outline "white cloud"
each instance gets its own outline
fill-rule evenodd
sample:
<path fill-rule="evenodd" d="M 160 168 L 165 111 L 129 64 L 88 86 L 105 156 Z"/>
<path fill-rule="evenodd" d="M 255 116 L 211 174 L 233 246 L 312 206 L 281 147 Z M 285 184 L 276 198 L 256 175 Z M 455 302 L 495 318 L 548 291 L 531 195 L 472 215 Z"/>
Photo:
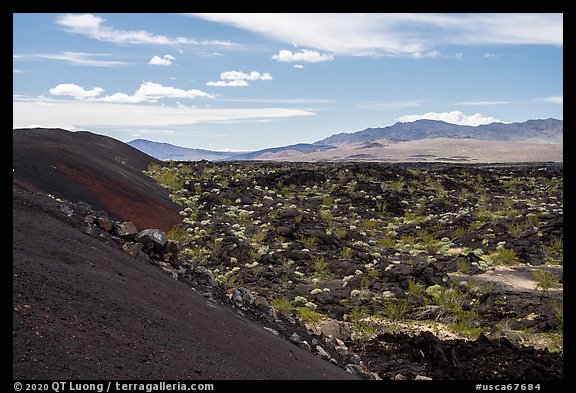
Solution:
<path fill-rule="evenodd" d="M 297 64 L 293 65 L 294 68 L 299 69 L 303 69 L 304 67 L 304 66 L 300 64 Z"/>
<path fill-rule="evenodd" d="M 61 53 L 49 54 L 43 54 L 15 55 L 14 58 L 16 60 L 37 59 L 58 60 L 67 62 L 74 65 L 101 67 L 112 67 L 126 65 L 130 63 L 114 60 L 101 60 L 103 58 L 112 56 L 109 54 L 74 52 L 66 51 Z"/>
<path fill-rule="evenodd" d="M 209 58 L 216 57 L 220 57 L 224 56 L 222 53 L 218 52 L 199 52 L 197 54 L 203 57 Z"/>
<path fill-rule="evenodd" d="M 270 73 L 261 73 L 257 71 L 253 71 L 249 74 L 245 73 L 241 71 L 225 71 L 220 74 L 220 81 L 210 81 L 206 83 L 207 86 L 224 87 L 244 87 L 249 85 L 247 81 L 253 81 L 260 80 L 265 81 L 273 79 Z"/>
<path fill-rule="evenodd" d="M 249 85 L 247 81 L 245 80 L 232 80 L 228 81 L 220 80 L 218 81 L 210 81 L 206 83 L 207 86 L 220 87 L 244 87 Z"/>
<path fill-rule="evenodd" d="M 497 100 L 473 100 L 469 101 L 465 101 L 454 103 L 454 105 L 480 106 L 499 105 L 503 105 L 512 103 L 511 101 Z"/>
<path fill-rule="evenodd" d="M 172 65 L 175 60 L 176 60 L 173 56 L 169 55 L 165 55 L 162 57 L 156 55 L 152 57 L 148 63 L 148 64 L 153 65 L 163 65 L 165 66 Z"/>
<path fill-rule="evenodd" d="M 482 55 L 482 58 L 497 58 L 502 56 L 502 54 L 498 54 L 490 52 L 487 52 Z"/>
<path fill-rule="evenodd" d="M 398 56 L 425 57 L 435 53 L 434 48 L 452 44 L 459 45 L 503 44 L 515 45 L 522 44 L 563 45 L 563 16 L 560 12 L 556 14 L 534 13 L 497 13 L 493 14 L 473 13 L 466 14 L 410 13 L 395 14 L 391 13 L 371 14 L 353 13 L 304 13 L 282 14 L 218 13 L 214 14 L 190 14 L 193 16 L 216 22 L 224 23 L 260 34 L 287 44 L 319 50 L 338 55 L 375 56 L 387 55 Z"/>
<path fill-rule="evenodd" d="M 551 103 L 563 105 L 563 96 L 550 96 L 552 97 L 548 97 L 542 98 L 542 102 L 543 101 Z"/>
<path fill-rule="evenodd" d="M 22 73 L 26 72 L 25 71 L 20 69 L 17 69 L 13 68 L 13 74 Z"/>
<path fill-rule="evenodd" d="M 103 97 L 98 96 L 103 92 L 102 88 L 96 87 L 90 90 L 87 90 L 80 86 L 75 84 L 60 84 L 49 90 L 50 94 L 61 96 L 71 96 L 79 100 L 85 100 L 93 102 L 128 103 L 154 102 L 164 98 L 186 98 L 190 99 L 199 98 L 214 98 L 214 96 L 200 90 L 195 89 L 185 90 L 168 86 L 164 86 L 153 82 L 143 82 L 137 90 L 131 96 L 125 93 L 119 92 Z"/>
<path fill-rule="evenodd" d="M 411 122 L 422 119 L 438 120 L 453 124 L 475 126 L 497 122 L 503 123 L 502 121 L 495 118 L 484 116 L 480 114 L 466 115 L 459 111 L 454 111 L 450 112 L 430 112 L 420 115 L 413 115 L 403 116 L 395 120 L 402 122 Z"/>
<path fill-rule="evenodd" d="M 125 93 L 118 92 L 108 96 L 103 97 L 98 99 L 98 101 L 114 103 L 135 103 L 155 101 L 147 98 L 147 97 L 135 95 L 129 95 Z"/>
<path fill-rule="evenodd" d="M 153 82 L 143 82 L 133 95 L 128 95 L 124 93 L 116 93 L 110 96 L 103 97 L 98 100 L 106 102 L 127 103 L 152 102 L 165 98 L 187 98 L 191 99 L 198 98 L 214 98 L 214 96 L 200 90 L 195 89 L 185 90 L 168 86 L 164 86 Z"/>
<path fill-rule="evenodd" d="M 186 44 L 203 45 L 217 45 L 228 46 L 235 45 L 227 41 L 199 41 L 194 39 L 183 37 L 170 37 L 153 34 L 143 30 L 122 30 L 111 27 L 105 25 L 105 19 L 91 14 L 66 14 L 57 18 L 56 23 L 64 27 L 66 31 L 73 33 L 84 35 L 97 40 L 121 44 L 145 44 L 168 45 Z"/>
<path fill-rule="evenodd" d="M 330 61 L 334 60 L 333 56 L 329 54 L 322 54 L 316 51 L 304 49 L 300 52 L 293 52 L 289 50 L 282 50 L 277 54 L 272 56 L 272 59 L 281 62 L 323 62 Z"/>
<path fill-rule="evenodd" d="M 71 96 L 79 100 L 95 97 L 99 95 L 103 92 L 103 88 L 95 87 L 90 90 L 86 90 L 79 85 L 66 83 L 64 84 L 60 84 L 49 90 L 49 94 L 60 96 Z"/>
<path fill-rule="evenodd" d="M 263 103 L 280 104 L 300 105 L 307 104 L 325 104 L 334 102 L 334 100 L 328 99 L 301 98 L 223 98 L 218 101 L 229 102 Z"/>
<path fill-rule="evenodd" d="M 299 116 L 312 116 L 313 112 L 298 109 L 269 107 L 261 108 L 198 108 L 154 105 L 146 104 L 129 104 L 120 105 L 98 101 L 79 101 L 56 99 L 49 100 L 49 106 L 40 106 L 36 105 L 37 98 L 30 98 L 14 97 L 13 102 L 13 123 L 16 128 L 22 128 L 34 123 L 43 127 L 54 127 L 86 129 L 92 127 L 120 128 L 125 127 L 138 127 L 146 129 L 157 127 L 164 129 L 179 125 L 190 125 L 194 124 L 251 121 Z"/>
<path fill-rule="evenodd" d="M 252 81 L 259 80 L 272 80 L 272 76 L 268 73 L 261 73 L 257 71 L 252 71 L 249 75 L 241 71 L 227 71 L 220 74 L 220 78 L 223 80 L 248 80 Z"/>

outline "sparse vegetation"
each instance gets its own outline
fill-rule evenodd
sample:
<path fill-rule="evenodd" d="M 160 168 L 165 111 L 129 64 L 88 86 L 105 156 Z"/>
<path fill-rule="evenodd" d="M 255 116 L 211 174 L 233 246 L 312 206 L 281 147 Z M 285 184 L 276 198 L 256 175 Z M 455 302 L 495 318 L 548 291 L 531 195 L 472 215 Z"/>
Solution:
<path fill-rule="evenodd" d="M 204 265 L 229 285 L 244 285 L 268 297 L 272 306 L 279 312 L 313 325 L 338 309 L 351 316 L 353 328 L 352 337 L 358 348 L 364 348 L 375 335 L 385 331 L 403 331 L 416 314 L 430 312 L 428 324 L 442 327 L 462 337 L 474 338 L 481 332 L 497 331 L 498 320 L 478 305 L 493 292 L 490 286 L 471 279 L 464 285 L 452 281 L 446 273 L 475 274 L 492 266 L 512 267 L 537 262 L 557 266 L 563 264 L 562 221 L 562 178 L 546 167 L 523 170 L 485 166 L 477 168 L 438 166 L 420 167 L 338 164 L 337 170 L 330 164 L 292 164 L 251 162 L 151 164 L 147 172 L 169 191 L 173 200 L 182 205 L 182 223 L 167 234 L 180 242 L 186 255 L 195 263 Z M 542 293 L 550 292 L 559 281 L 543 272 L 534 276 Z M 492 302 L 498 307 L 510 307 L 507 299 L 496 297 Z"/>
<path fill-rule="evenodd" d="M 541 290 L 542 292 L 546 292 L 553 288 L 558 288 L 562 286 L 557 275 L 550 271 L 540 270 L 533 272 L 532 276 L 536 281 L 535 288 Z"/>

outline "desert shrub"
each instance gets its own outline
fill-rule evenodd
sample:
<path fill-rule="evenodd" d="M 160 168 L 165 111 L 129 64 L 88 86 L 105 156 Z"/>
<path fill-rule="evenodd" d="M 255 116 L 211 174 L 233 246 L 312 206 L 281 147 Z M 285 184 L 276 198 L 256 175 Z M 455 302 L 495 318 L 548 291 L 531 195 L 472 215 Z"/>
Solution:
<path fill-rule="evenodd" d="M 386 248 L 386 249 L 393 248 L 395 247 L 397 242 L 396 240 L 389 237 L 383 237 L 383 238 L 378 240 L 377 244 L 381 247 Z"/>
<path fill-rule="evenodd" d="M 315 236 L 303 236 L 300 240 L 306 247 L 307 249 L 312 250 L 316 248 L 318 243 L 318 238 Z"/>
<path fill-rule="evenodd" d="M 508 249 L 503 247 L 498 249 L 494 253 L 489 254 L 489 257 L 495 265 L 514 265 L 519 263 L 519 259 L 515 251 L 511 249 Z"/>
<path fill-rule="evenodd" d="M 373 229 L 377 227 L 379 223 L 379 221 L 375 219 L 368 219 L 362 223 L 362 227 L 368 229 Z"/>
<path fill-rule="evenodd" d="M 466 293 L 454 287 L 446 288 L 439 285 L 434 285 L 426 289 L 426 293 L 431 296 L 434 303 L 438 306 L 440 311 L 439 318 L 444 318 L 449 322 L 447 326 L 452 332 L 472 338 L 476 337 L 483 331 L 479 326 L 477 310 L 465 307 L 467 303 Z"/>
<path fill-rule="evenodd" d="M 463 227 L 458 227 L 453 230 L 452 235 L 451 234 L 452 239 L 461 239 L 468 233 L 468 229 L 467 229 Z"/>
<path fill-rule="evenodd" d="M 279 297 L 277 298 L 273 298 L 270 300 L 270 304 L 274 309 L 282 314 L 287 315 L 291 315 L 293 308 L 292 302 L 286 297 Z"/>
<path fill-rule="evenodd" d="M 402 191 L 405 185 L 405 182 L 401 181 L 395 181 L 387 184 L 387 188 L 390 190 L 399 192 Z"/>
<path fill-rule="evenodd" d="M 400 320 L 405 319 L 409 312 L 411 311 L 412 307 L 408 299 L 406 298 L 398 299 L 400 298 L 393 298 L 391 299 L 387 299 L 383 306 L 381 313 L 382 313 L 382 316 L 391 321 L 396 321 Z"/>
<path fill-rule="evenodd" d="M 524 232 L 530 228 L 530 226 L 526 224 L 517 223 L 513 223 L 515 224 L 510 225 L 508 229 L 510 234 L 511 234 L 516 237 L 520 237 Z"/>
<path fill-rule="evenodd" d="M 158 164 L 151 163 L 148 167 L 147 175 L 155 179 L 158 184 L 165 188 L 173 190 L 180 190 L 184 185 L 185 180 L 181 178 L 177 167 L 169 166 L 171 167 L 163 167 Z"/>
<path fill-rule="evenodd" d="M 308 306 L 302 307 L 295 307 L 297 317 L 304 322 L 310 324 L 315 324 L 321 321 L 326 316 L 314 310 Z"/>
<path fill-rule="evenodd" d="M 323 220 L 327 221 L 331 221 L 333 219 L 333 215 L 331 211 L 327 209 L 322 209 L 319 211 L 319 215 Z"/>
<path fill-rule="evenodd" d="M 407 288 L 404 292 L 416 300 L 422 301 L 425 305 L 426 301 L 427 303 L 426 292 L 423 285 L 414 281 L 414 279 L 409 279 Z"/>
<path fill-rule="evenodd" d="M 224 274 L 220 275 L 216 275 L 218 279 L 225 284 L 230 287 L 234 287 L 237 285 L 237 281 L 239 277 L 240 267 L 236 266 L 231 269 Z"/>
<path fill-rule="evenodd" d="M 362 355 L 370 341 L 380 333 L 383 331 L 376 321 L 376 317 L 369 312 L 367 308 L 358 306 L 353 308 L 352 309 L 350 314 L 351 326 L 351 339 L 353 344 Z"/>
<path fill-rule="evenodd" d="M 562 264 L 563 260 L 563 242 L 562 238 L 558 238 L 549 245 L 543 245 L 542 249 L 544 254 L 545 262 L 547 264 Z"/>
<path fill-rule="evenodd" d="M 321 277 L 327 275 L 327 270 L 328 264 L 323 256 L 314 255 L 312 258 L 314 262 L 314 269 L 316 274 Z"/>
<path fill-rule="evenodd" d="M 420 230 L 417 234 L 424 246 L 425 251 L 430 254 L 435 254 L 439 252 L 443 245 L 435 236 L 436 235 L 424 230 Z"/>
<path fill-rule="evenodd" d="M 354 251 L 352 248 L 348 247 L 344 247 L 342 250 L 342 255 L 344 259 L 351 259 L 354 253 Z"/>
<path fill-rule="evenodd" d="M 561 287 L 562 285 L 559 280 L 558 276 L 552 272 L 548 271 L 541 270 L 537 270 L 532 273 L 532 277 L 538 282 L 535 285 L 535 289 L 538 289 L 544 292 L 548 291 L 549 289 Z"/>

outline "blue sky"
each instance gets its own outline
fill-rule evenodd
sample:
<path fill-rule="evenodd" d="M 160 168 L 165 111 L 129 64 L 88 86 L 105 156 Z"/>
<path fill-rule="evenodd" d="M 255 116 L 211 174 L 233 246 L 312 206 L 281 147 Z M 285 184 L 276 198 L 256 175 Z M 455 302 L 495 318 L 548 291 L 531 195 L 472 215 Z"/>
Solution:
<path fill-rule="evenodd" d="M 478 125 L 496 121 L 512 122 L 551 117 L 563 120 L 563 14 L 137 14 L 45 14 L 13 14 L 13 127 L 39 126 L 92 131 L 125 141 L 140 138 L 211 150 L 251 150 L 319 140 L 335 133 L 357 131 L 426 117 L 458 124 Z"/>

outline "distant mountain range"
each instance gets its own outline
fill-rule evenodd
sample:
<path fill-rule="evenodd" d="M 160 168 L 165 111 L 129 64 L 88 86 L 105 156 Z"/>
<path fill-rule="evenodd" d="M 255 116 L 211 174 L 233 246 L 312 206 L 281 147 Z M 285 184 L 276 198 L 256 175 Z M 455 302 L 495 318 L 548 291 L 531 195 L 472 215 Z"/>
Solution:
<path fill-rule="evenodd" d="M 382 160 L 386 157 L 396 158 L 389 155 L 390 145 L 396 146 L 402 143 L 413 142 L 412 146 L 421 146 L 419 153 L 424 156 L 428 154 L 427 145 L 436 152 L 440 148 L 438 141 L 454 141 L 440 143 L 440 145 L 454 144 L 459 140 L 469 140 L 475 143 L 458 144 L 462 150 L 466 146 L 476 149 L 480 146 L 494 146 L 493 141 L 502 141 L 512 151 L 525 148 L 533 152 L 540 145 L 560 145 L 556 147 L 541 147 L 545 157 L 554 151 L 552 160 L 557 161 L 563 142 L 563 121 L 555 119 L 537 119 L 524 122 L 508 123 L 494 123 L 477 126 L 463 126 L 435 120 L 420 120 L 405 123 L 399 122 L 390 126 L 378 128 L 369 128 L 358 132 L 336 134 L 310 144 L 304 143 L 271 148 L 250 152 L 226 152 L 186 148 L 169 144 L 138 139 L 127 143 L 132 146 L 158 159 L 166 160 L 195 161 L 204 159 L 212 161 L 233 160 L 322 160 L 337 156 L 339 160 L 368 159 L 372 157 Z M 350 154 L 365 149 L 371 153 Z M 324 154 L 330 151 L 334 154 Z M 440 150 L 439 156 L 443 156 Z"/>
<path fill-rule="evenodd" d="M 155 158 L 162 160 L 191 161 L 196 161 L 204 159 L 214 161 L 230 159 L 240 153 L 213 151 L 209 150 L 188 148 L 174 145 L 168 143 L 156 142 L 143 139 L 136 139 L 126 143 L 129 145 Z"/>
<path fill-rule="evenodd" d="M 508 123 L 494 123 L 477 126 L 466 126 L 447 123 L 443 121 L 429 120 L 420 120 L 405 123 L 399 122 L 391 126 L 380 128 L 370 128 L 357 132 L 336 134 L 316 142 L 316 144 L 338 146 L 349 144 L 355 144 L 382 139 L 386 139 L 393 142 L 438 138 L 487 140 L 495 140 L 515 142 L 538 143 L 562 143 L 563 137 L 563 121 L 555 119 L 537 119 L 524 122 Z"/>

